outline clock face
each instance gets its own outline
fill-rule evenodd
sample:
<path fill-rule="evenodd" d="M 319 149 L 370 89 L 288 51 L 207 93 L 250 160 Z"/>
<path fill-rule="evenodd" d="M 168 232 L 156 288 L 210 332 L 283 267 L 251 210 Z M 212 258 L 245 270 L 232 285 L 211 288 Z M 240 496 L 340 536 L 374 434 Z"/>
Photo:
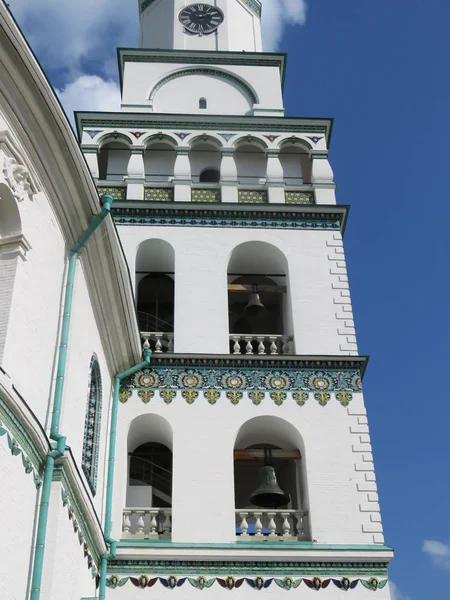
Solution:
<path fill-rule="evenodd" d="M 215 31 L 224 20 L 224 16 L 221 10 L 208 4 L 199 3 L 195 3 L 184 8 L 179 15 L 179 19 L 185 29 L 194 34 L 203 35 L 209 34 Z"/>

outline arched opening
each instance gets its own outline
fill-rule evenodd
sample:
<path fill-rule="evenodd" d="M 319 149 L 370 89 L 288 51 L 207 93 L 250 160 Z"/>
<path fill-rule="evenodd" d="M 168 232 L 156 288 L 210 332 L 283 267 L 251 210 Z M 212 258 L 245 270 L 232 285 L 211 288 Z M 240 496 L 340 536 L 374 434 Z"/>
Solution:
<path fill-rule="evenodd" d="M 102 398 L 102 390 L 100 368 L 96 357 L 94 355 L 91 360 L 90 367 L 88 385 L 88 395 L 86 412 L 82 458 L 82 469 L 87 479 L 91 491 L 95 496 L 97 484 L 101 420 Z"/>
<path fill-rule="evenodd" d="M 257 144 L 247 142 L 243 142 L 238 145 L 235 151 L 234 156 L 236 164 L 238 180 L 240 184 L 247 185 L 259 185 L 264 184 L 266 180 L 267 164 L 266 156 L 263 148 Z"/>
<path fill-rule="evenodd" d="M 200 174 L 199 179 L 200 183 L 219 183 L 220 179 L 220 171 L 217 169 L 215 169 L 208 168 L 203 170 Z"/>
<path fill-rule="evenodd" d="M 171 245 L 163 240 L 154 239 L 144 241 L 138 248 L 136 264 L 137 307 L 140 330 L 144 339 L 148 340 L 153 351 L 157 353 L 173 351 L 174 343 L 175 287 L 175 258 L 174 251 Z"/>
<path fill-rule="evenodd" d="M 308 515 L 308 503 L 303 442 L 299 433 L 291 424 L 277 417 L 261 416 L 246 422 L 240 429 L 237 436 L 234 453 L 234 471 L 236 522 L 236 535 L 243 539 L 267 540 L 309 540 Z"/>
<path fill-rule="evenodd" d="M 283 145 L 280 150 L 279 157 L 283 171 L 284 181 L 287 186 L 300 186 L 304 184 L 310 184 L 311 182 L 312 171 L 311 162 L 308 149 L 300 144 L 295 144 L 291 142 Z"/>
<path fill-rule="evenodd" d="M 118 139 L 119 140 L 110 141 L 101 146 L 98 155 L 99 180 L 122 181 L 127 174 L 129 160 L 131 155 L 131 150 L 127 143 Z"/>
<path fill-rule="evenodd" d="M 0 306 L 3 308 L 0 311 L 0 365 L 2 363 L 6 342 L 10 313 L 12 302 L 14 285 L 18 262 L 20 256 L 24 257 L 27 249 L 30 249 L 22 235 L 22 227 L 20 215 L 16 200 L 8 186 L 5 184 L 0 184 Z"/>
<path fill-rule="evenodd" d="M 172 484 L 172 447 L 173 443 L 171 426 L 162 416 L 151 414 L 146 414 L 138 417 L 132 422 L 128 436 L 128 454 L 129 462 L 126 507 L 124 511 L 123 537 L 170 538 L 171 532 Z"/>
<path fill-rule="evenodd" d="M 173 145 L 166 141 L 159 141 L 149 144 L 144 153 L 144 164 L 146 181 L 154 183 L 167 183 L 173 178 L 176 158 L 176 151 Z"/>
<path fill-rule="evenodd" d="M 282 252 L 269 243 L 254 241 L 244 243 L 235 248 L 230 259 L 228 269 L 228 292 L 230 352 L 234 354 L 289 354 L 293 352 L 291 307 L 290 303 L 287 262 Z"/>
<path fill-rule="evenodd" d="M 218 172 L 220 177 L 221 155 L 218 142 L 207 138 L 195 140 L 191 146 L 189 154 L 191 169 L 192 182 L 195 184 L 201 182 L 201 174 L 207 171 L 212 172 Z"/>
<path fill-rule="evenodd" d="M 199 101 L 199 109 L 207 109 L 207 102 L 206 98 L 200 98 Z"/>

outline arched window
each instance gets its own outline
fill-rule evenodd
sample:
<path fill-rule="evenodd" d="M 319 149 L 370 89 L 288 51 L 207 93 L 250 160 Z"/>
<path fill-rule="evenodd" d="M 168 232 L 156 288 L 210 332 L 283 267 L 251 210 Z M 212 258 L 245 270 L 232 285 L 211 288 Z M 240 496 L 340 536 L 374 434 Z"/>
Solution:
<path fill-rule="evenodd" d="M 206 98 L 200 98 L 199 101 L 199 109 L 206 109 L 207 107 L 207 102 Z"/>
<path fill-rule="evenodd" d="M 220 171 L 217 169 L 204 169 L 206 170 L 202 171 L 199 177 L 199 182 L 202 183 L 218 183 L 220 180 Z"/>
<path fill-rule="evenodd" d="M 85 423 L 84 438 L 82 458 L 82 467 L 92 492 L 95 496 L 97 482 L 98 464 L 100 435 L 102 399 L 101 388 L 101 378 L 99 365 L 96 357 L 94 355 L 91 360 L 88 387 L 88 396 Z"/>

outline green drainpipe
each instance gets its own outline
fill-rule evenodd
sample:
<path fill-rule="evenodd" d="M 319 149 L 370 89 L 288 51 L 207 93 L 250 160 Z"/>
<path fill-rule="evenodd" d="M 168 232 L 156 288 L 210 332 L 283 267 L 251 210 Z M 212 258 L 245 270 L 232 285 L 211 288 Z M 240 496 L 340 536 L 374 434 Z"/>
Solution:
<path fill-rule="evenodd" d="M 113 199 L 111 195 L 106 194 L 101 197 L 102 209 L 70 251 L 68 264 L 60 344 L 58 356 L 57 375 L 54 394 L 53 409 L 50 432 L 50 439 L 56 442 L 56 447 L 47 454 L 44 470 L 43 484 L 39 509 L 38 522 L 32 576 L 30 600 L 40 600 L 47 526 L 50 496 L 55 460 L 63 456 L 66 448 L 66 437 L 60 434 L 59 430 L 66 365 L 72 307 L 74 282 L 78 253 L 110 212 Z"/>
<path fill-rule="evenodd" d="M 144 349 L 143 353 L 144 361 L 122 373 L 115 375 L 114 382 L 113 401 L 111 414 L 110 437 L 108 463 L 104 532 L 105 540 L 110 547 L 110 552 L 102 557 L 100 569 L 99 600 L 105 600 L 106 594 L 106 586 L 107 566 L 108 560 L 115 557 L 117 542 L 111 538 L 112 508 L 114 477 L 114 469 L 118 412 L 120 385 L 121 381 L 125 378 L 144 368 L 149 366 L 152 353 L 150 349 Z"/>

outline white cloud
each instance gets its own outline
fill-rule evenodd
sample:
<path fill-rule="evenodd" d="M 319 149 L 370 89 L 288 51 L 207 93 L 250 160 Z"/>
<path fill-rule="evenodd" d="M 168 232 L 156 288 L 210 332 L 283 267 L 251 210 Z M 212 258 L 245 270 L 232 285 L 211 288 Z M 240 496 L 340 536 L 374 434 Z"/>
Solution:
<path fill-rule="evenodd" d="M 306 23 L 307 9 L 307 5 L 306 0 L 264 0 L 263 4 L 262 23 L 263 43 L 265 51 L 273 51 L 277 49 L 281 40 L 285 26 L 288 25 L 302 25 Z"/>
<path fill-rule="evenodd" d="M 436 565 L 445 569 L 450 569 L 450 545 L 445 544 L 439 541 L 425 540 L 422 549 L 425 554 L 428 554 Z"/>
<path fill-rule="evenodd" d="M 120 111 L 120 91 L 118 85 L 113 81 L 108 81 L 94 75 L 82 75 L 66 85 L 63 90 L 57 90 L 57 93 L 69 119 L 73 124 L 73 113 L 75 110 L 96 111 Z"/>
<path fill-rule="evenodd" d="M 389 586 L 391 598 L 391 600 L 411 600 L 411 598 L 410 597 L 405 595 L 400 592 L 397 586 L 394 582 L 390 581 L 389 582 Z"/>

